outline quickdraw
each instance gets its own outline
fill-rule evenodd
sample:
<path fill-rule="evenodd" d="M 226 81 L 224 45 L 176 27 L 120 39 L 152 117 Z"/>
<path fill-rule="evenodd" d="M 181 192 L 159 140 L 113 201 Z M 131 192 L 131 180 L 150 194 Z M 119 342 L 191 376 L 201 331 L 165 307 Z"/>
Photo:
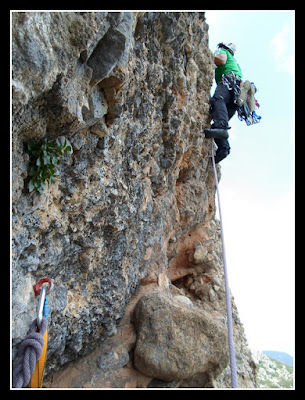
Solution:
<path fill-rule="evenodd" d="M 47 352 L 48 334 L 48 323 L 47 318 L 49 314 L 48 298 L 47 295 L 52 291 L 54 286 L 52 280 L 48 278 L 43 278 L 33 287 L 35 295 L 40 297 L 37 313 L 37 317 L 30 326 L 27 336 L 19 346 L 17 358 L 14 362 L 13 371 L 13 387 L 16 388 L 27 387 L 28 383 L 30 388 L 41 388 Z M 48 286 L 45 285 L 47 282 Z"/>
<path fill-rule="evenodd" d="M 37 331 L 39 332 L 41 328 L 43 317 L 48 318 L 49 312 L 48 298 L 47 294 L 48 294 L 53 290 L 54 286 L 53 281 L 48 278 L 42 278 L 37 284 L 33 286 L 34 292 L 36 296 L 40 295 L 39 304 L 37 314 Z M 48 330 L 47 328 L 43 336 L 44 344 L 40 358 L 36 362 L 35 369 L 30 381 L 30 388 L 41 388 L 42 386 L 43 377 L 45 366 L 47 352 L 48 334 Z M 48 283 L 48 287 L 43 285 L 44 283 Z"/>

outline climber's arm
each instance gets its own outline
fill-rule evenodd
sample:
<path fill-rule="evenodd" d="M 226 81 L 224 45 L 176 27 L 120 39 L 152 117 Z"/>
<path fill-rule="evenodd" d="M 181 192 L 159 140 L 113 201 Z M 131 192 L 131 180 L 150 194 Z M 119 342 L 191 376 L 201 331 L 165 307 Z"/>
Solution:
<path fill-rule="evenodd" d="M 227 55 L 225 54 L 219 54 L 214 56 L 214 63 L 217 65 L 224 65 L 226 63 L 227 59 Z"/>

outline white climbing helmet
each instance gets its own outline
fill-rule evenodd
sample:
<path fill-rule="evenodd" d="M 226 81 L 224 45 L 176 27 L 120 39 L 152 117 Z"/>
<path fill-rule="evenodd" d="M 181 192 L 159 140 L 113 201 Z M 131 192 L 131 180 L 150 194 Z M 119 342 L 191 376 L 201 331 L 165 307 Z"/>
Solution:
<path fill-rule="evenodd" d="M 227 49 L 234 57 L 234 55 L 236 51 L 236 46 L 235 44 L 230 42 L 231 43 L 223 43 L 223 42 L 218 44 L 218 47 L 221 48 L 221 47 Z"/>

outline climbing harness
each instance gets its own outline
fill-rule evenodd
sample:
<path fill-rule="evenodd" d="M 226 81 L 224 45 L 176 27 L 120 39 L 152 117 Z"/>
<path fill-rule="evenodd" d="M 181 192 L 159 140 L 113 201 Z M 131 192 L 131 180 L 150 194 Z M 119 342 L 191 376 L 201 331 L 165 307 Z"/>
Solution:
<path fill-rule="evenodd" d="M 222 77 L 222 81 L 224 85 L 229 89 L 227 90 L 233 90 L 234 96 L 234 100 L 236 101 L 240 95 L 241 91 L 240 84 L 241 84 L 241 80 L 232 72 L 225 75 L 223 73 Z"/>
<path fill-rule="evenodd" d="M 13 367 L 13 387 L 18 388 L 25 387 L 30 383 L 29 388 L 41 388 L 47 352 L 48 332 L 48 323 L 47 318 L 49 314 L 48 296 L 47 295 L 52 291 L 54 286 L 52 280 L 48 278 L 42 278 L 37 284 L 33 286 L 34 292 L 36 296 L 40 296 L 38 309 L 37 312 L 37 317 L 30 326 L 30 330 L 25 340 L 20 345 L 18 351 L 18 358 Z M 48 282 L 48 287 L 42 285 Z"/>
<path fill-rule="evenodd" d="M 228 280 L 228 274 L 227 269 L 225 247 L 224 236 L 222 218 L 220 198 L 218 182 L 216 167 L 214 157 L 214 142 L 212 139 L 212 159 L 215 178 L 217 195 L 218 201 L 218 207 L 220 220 L 221 232 L 222 248 L 223 254 L 224 272 L 225 286 L 226 298 L 227 320 L 228 339 L 230 360 L 231 378 L 231 388 L 238 388 L 237 372 L 236 367 L 236 360 L 234 344 L 233 335 L 233 331 L 232 312 L 231 305 L 230 290 Z"/>

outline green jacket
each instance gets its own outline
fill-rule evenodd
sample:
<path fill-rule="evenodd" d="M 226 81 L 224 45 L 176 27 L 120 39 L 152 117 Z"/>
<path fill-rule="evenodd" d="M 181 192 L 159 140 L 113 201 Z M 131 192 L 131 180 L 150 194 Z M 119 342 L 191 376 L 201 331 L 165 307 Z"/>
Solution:
<path fill-rule="evenodd" d="M 215 79 L 217 84 L 222 81 L 222 77 L 223 73 L 225 75 L 231 72 L 233 72 L 238 78 L 242 79 L 243 77 L 241 69 L 239 65 L 235 59 L 229 51 L 223 48 L 220 48 L 218 53 L 216 54 L 226 54 L 227 56 L 227 60 L 225 64 L 223 65 L 218 65 L 215 71 Z"/>

